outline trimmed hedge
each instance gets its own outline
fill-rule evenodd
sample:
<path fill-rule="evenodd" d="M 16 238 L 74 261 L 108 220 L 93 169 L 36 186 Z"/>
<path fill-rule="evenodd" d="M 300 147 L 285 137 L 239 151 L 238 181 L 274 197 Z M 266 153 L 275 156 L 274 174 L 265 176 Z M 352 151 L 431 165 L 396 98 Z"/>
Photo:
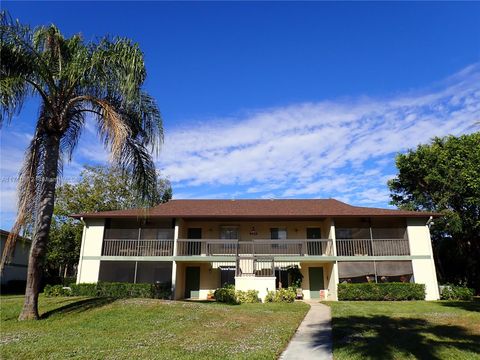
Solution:
<path fill-rule="evenodd" d="M 457 285 L 448 284 L 440 286 L 441 298 L 443 300 L 467 300 L 465 301 L 473 300 L 474 294 L 474 289 L 469 288 L 463 285 Z"/>
<path fill-rule="evenodd" d="M 393 301 L 416 300 L 425 300 L 425 284 L 405 283 L 359 283 L 357 284 L 338 284 L 338 300 L 355 301 L 361 300 L 372 301 Z"/>
<path fill-rule="evenodd" d="M 71 290 L 71 289 L 62 285 L 51 285 L 47 284 L 44 288 L 43 292 L 45 296 L 49 297 L 66 296 L 71 296 L 72 291 Z"/>
<path fill-rule="evenodd" d="M 290 303 L 294 302 L 295 298 L 296 298 L 296 294 L 295 289 L 294 291 L 292 287 L 287 289 L 283 288 L 281 289 L 276 290 L 278 291 L 269 291 L 265 299 L 265 302 L 283 302 Z"/>
<path fill-rule="evenodd" d="M 63 286 L 59 285 L 52 286 L 48 285 L 45 287 L 44 292 L 46 296 L 77 296 L 100 297 L 123 298 L 150 298 L 169 299 L 171 295 L 171 288 L 168 283 L 154 285 L 141 283 L 137 284 L 116 282 L 111 283 L 107 282 L 101 282 L 97 283 L 70 284 L 70 289 L 63 289 Z"/>

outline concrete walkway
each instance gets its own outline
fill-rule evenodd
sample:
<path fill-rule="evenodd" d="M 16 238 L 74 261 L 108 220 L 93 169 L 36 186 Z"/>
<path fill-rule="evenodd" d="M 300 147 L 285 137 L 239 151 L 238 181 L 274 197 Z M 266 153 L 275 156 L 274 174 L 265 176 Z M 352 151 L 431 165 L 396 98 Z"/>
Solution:
<path fill-rule="evenodd" d="M 330 360 L 333 359 L 332 350 L 332 339 L 331 316 L 330 307 L 316 302 L 307 302 L 311 307 L 286 349 L 280 356 L 279 360 L 303 360 L 310 359 L 321 360 L 326 359 Z"/>

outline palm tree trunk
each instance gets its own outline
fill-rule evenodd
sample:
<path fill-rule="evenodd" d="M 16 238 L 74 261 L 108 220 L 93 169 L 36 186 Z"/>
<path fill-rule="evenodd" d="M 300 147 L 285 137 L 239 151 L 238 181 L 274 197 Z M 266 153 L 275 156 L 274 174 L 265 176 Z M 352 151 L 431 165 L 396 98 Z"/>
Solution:
<path fill-rule="evenodd" d="M 40 188 L 39 205 L 39 209 L 36 215 L 34 233 L 30 249 L 24 305 L 18 320 L 39 319 L 38 306 L 38 299 L 40 288 L 40 284 L 42 277 L 43 263 L 53 214 L 56 183 L 58 171 L 59 151 L 59 137 L 55 135 L 50 135 L 45 148 L 44 169 L 44 177 Z"/>

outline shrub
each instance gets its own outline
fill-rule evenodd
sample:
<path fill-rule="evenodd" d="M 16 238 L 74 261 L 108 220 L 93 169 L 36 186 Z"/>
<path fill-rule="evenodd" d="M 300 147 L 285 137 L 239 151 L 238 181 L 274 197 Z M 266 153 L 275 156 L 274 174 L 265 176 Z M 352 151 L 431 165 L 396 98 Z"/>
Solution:
<path fill-rule="evenodd" d="M 338 299 L 352 301 L 360 300 L 375 301 L 390 301 L 413 300 L 425 300 L 425 284 L 405 283 L 360 283 L 358 284 L 338 284 Z"/>
<path fill-rule="evenodd" d="M 245 291 L 238 290 L 237 292 L 236 290 L 236 298 L 238 303 L 257 303 L 261 301 L 258 296 L 259 292 L 255 290 L 251 290 Z"/>
<path fill-rule="evenodd" d="M 265 299 L 265 302 L 285 302 L 289 303 L 294 302 L 295 298 L 296 298 L 296 294 L 295 289 L 294 291 L 292 287 L 287 289 L 283 288 L 276 291 L 269 291 Z"/>
<path fill-rule="evenodd" d="M 171 282 L 167 282 L 161 283 L 159 282 L 154 284 L 152 291 L 153 291 L 153 297 L 157 299 L 171 299 L 172 293 L 172 286 Z"/>
<path fill-rule="evenodd" d="M 236 294 L 234 285 L 225 285 L 224 287 L 217 289 L 214 293 L 215 301 L 229 304 L 236 304 L 240 303 L 238 302 Z"/>
<path fill-rule="evenodd" d="M 62 285 L 49 285 L 47 284 L 44 289 L 43 292 L 45 296 L 49 297 L 66 296 L 70 296 L 71 294 L 71 289 Z"/>
<path fill-rule="evenodd" d="M 79 284 L 72 284 L 70 285 L 71 291 L 71 295 L 74 296 L 85 296 L 94 297 L 98 296 L 97 289 L 97 284 L 93 283 L 83 283 Z"/>
<path fill-rule="evenodd" d="M 442 300 L 473 300 L 474 290 L 470 288 L 466 287 L 466 285 L 459 285 L 447 284 L 440 287 L 441 297 Z"/>
<path fill-rule="evenodd" d="M 153 298 L 153 287 L 151 284 L 147 284 L 139 283 L 141 284 L 125 283 L 109 283 L 99 282 L 97 285 L 97 296 L 103 297 L 122 298 Z"/>
<path fill-rule="evenodd" d="M 101 297 L 122 298 L 146 298 L 169 299 L 171 296 L 171 283 L 159 283 L 154 285 L 146 283 L 140 283 L 136 284 L 132 283 L 110 282 L 100 282 L 98 283 L 93 283 L 71 284 L 70 287 L 71 288 L 70 295 L 75 296 Z"/>
<path fill-rule="evenodd" d="M 63 284 L 65 286 L 69 287 L 71 284 L 76 282 L 76 277 L 64 277 L 62 280 L 61 284 Z"/>

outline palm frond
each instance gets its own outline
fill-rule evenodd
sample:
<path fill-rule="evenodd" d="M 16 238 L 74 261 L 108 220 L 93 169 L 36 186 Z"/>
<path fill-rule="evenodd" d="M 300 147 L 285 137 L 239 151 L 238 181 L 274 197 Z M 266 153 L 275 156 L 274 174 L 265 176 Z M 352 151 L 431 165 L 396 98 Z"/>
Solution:
<path fill-rule="evenodd" d="M 121 157 L 121 153 L 124 145 L 131 133 L 130 129 L 124 120 L 121 113 L 118 112 L 116 107 L 113 106 L 109 101 L 102 99 L 92 99 L 93 109 L 101 115 L 97 119 L 97 126 L 99 134 L 102 139 L 111 152 L 112 158 L 116 159 Z"/>
<path fill-rule="evenodd" d="M 120 158 L 116 159 L 116 165 L 133 178 L 139 197 L 145 205 L 149 206 L 154 205 L 158 198 L 157 176 L 156 172 L 155 165 L 149 152 L 142 143 L 132 138 L 128 138 L 124 145 Z"/>
<path fill-rule="evenodd" d="M 43 164 L 42 159 L 44 155 L 45 145 L 47 138 L 42 126 L 37 126 L 34 136 L 26 152 L 26 157 L 20 173 L 18 187 L 18 207 L 16 220 L 7 239 L 4 247 L 0 264 L 0 273 L 2 273 L 5 266 L 10 260 L 20 232 L 26 226 L 32 223 L 36 212 L 38 201 L 38 192 L 39 184 L 42 180 L 43 174 Z"/>

